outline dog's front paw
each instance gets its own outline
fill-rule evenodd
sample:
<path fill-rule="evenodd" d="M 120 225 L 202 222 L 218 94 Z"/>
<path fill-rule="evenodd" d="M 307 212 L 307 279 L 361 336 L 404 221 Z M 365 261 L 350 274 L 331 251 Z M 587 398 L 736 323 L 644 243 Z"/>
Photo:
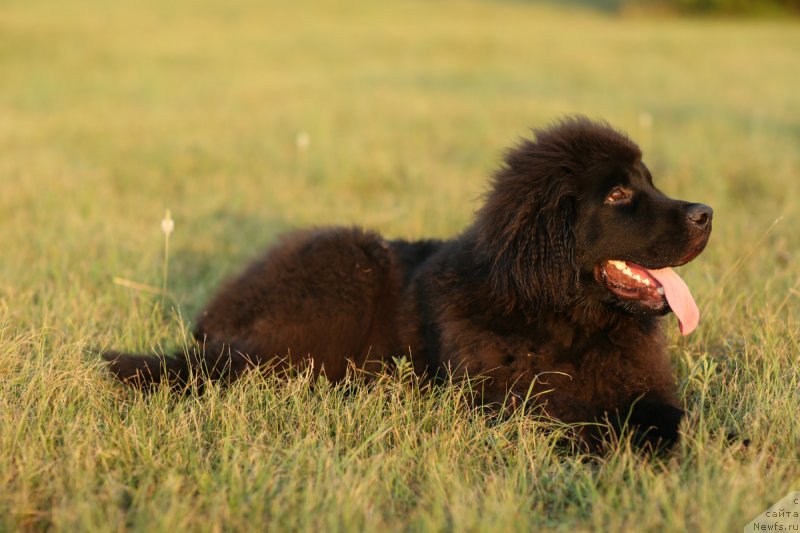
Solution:
<path fill-rule="evenodd" d="M 630 434 L 632 443 L 637 447 L 651 451 L 671 449 L 680 439 L 679 427 L 685 413 L 682 409 L 671 404 L 641 399 L 634 402 L 626 409 L 618 410 L 609 416 L 612 427 L 619 435 Z"/>

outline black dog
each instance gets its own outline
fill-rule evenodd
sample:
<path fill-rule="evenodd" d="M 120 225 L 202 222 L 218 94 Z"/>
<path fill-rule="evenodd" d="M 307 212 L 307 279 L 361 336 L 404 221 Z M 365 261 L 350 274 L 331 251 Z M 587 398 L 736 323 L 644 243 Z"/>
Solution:
<path fill-rule="evenodd" d="M 291 234 L 221 290 L 199 317 L 194 334 L 198 346 L 174 357 L 140 356 L 114 352 L 104 354 L 114 375 L 128 384 L 144 388 L 161 381 L 184 385 L 192 374 L 206 379 L 231 381 L 250 368 L 277 370 L 310 365 L 334 381 L 344 377 L 349 364 L 372 371 L 393 356 L 409 355 L 417 372 L 431 376 L 446 370 L 457 376 L 484 376 L 479 394 L 484 403 L 531 404 L 564 422 L 588 422 L 607 419 L 618 425 L 629 424 L 646 431 L 644 442 L 675 443 L 681 417 L 659 317 L 673 309 L 685 334 L 697 325 L 698 311 L 685 285 L 669 267 L 688 263 L 704 249 L 711 231 L 712 210 L 708 206 L 670 199 L 655 188 L 636 144 L 606 125 L 572 117 L 510 150 L 474 223 L 453 240 L 386 241 L 374 233 L 351 228 L 332 228 Z M 598 437 L 590 428 L 582 433 L 590 441 Z"/>

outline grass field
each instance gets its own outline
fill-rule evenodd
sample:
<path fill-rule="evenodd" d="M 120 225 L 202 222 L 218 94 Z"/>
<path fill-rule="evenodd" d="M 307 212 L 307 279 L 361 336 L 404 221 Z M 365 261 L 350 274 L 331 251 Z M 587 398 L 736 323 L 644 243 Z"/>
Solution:
<path fill-rule="evenodd" d="M 800 490 L 800 149 L 800 26 L 799 22 L 620 18 L 605 13 L 522 2 L 455 2 L 145 1 L 137 2 L 6 0 L 0 11 L 0 529 L 200 531 L 269 530 L 666 531 L 735 531 L 791 490 Z M 698 332 L 680 339 L 674 317 L 667 318 L 680 391 L 689 413 L 681 446 L 665 459 L 646 461 L 626 450 L 592 461 L 555 450 L 555 438 L 521 415 L 498 423 L 468 409 L 457 386 L 430 393 L 402 371 L 350 391 L 306 380 L 247 379 L 231 388 L 175 400 L 163 391 L 148 399 L 121 389 L 106 377 L 90 347 L 105 346 L 144 351 L 179 346 L 194 314 L 219 281 L 289 228 L 336 223 L 365 225 L 394 237 L 451 236 L 467 223 L 505 146 L 568 112 L 608 119 L 640 142 L 658 183 L 667 194 L 708 203 L 715 208 L 715 231 L 706 253 L 682 271 L 704 313 Z M 166 298 L 113 283 L 115 277 L 160 288 L 164 253 L 160 222 L 167 207 L 177 222 L 169 250 L 169 294 Z M 752 439 L 748 450 L 726 444 L 724 435 L 733 431 Z M 295 139 L 305 131 L 309 148 L 298 150 Z"/>

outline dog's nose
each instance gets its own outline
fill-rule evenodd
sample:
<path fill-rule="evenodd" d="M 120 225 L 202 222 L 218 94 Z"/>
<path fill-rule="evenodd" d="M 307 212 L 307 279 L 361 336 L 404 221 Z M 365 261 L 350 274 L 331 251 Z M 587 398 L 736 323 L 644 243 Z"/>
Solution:
<path fill-rule="evenodd" d="M 691 223 L 693 225 L 698 229 L 705 229 L 711 222 L 713 215 L 713 209 L 709 206 L 702 204 L 690 204 L 687 208 L 687 217 Z"/>

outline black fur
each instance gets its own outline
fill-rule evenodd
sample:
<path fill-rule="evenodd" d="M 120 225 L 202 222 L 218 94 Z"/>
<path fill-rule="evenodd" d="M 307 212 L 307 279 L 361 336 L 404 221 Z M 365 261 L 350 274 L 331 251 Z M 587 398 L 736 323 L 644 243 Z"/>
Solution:
<path fill-rule="evenodd" d="M 675 443 L 681 417 L 659 317 L 670 309 L 660 296 L 624 296 L 604 278 L 602 264 L 614 258 L 654 269 L 686 263 L 702 251 L 711 231 L 711 208 L 668 198 L 655 188 L 637 146 L 624 135 L 602 123 L 573 117 L 510 149 L 473 224 L 451 241 L 385 241 L 375 233 L 355 228 L 330 228 L 292 233 L 220 290 L 197 319 L 194 335 L 198 345 L 174 358 L 147 357 L 111 352 L 105 354 L 112 372 L 124 382 L 144 388 L 163 381 L 182 386 L 196 378 L 231 381 L 250 368 L 274 371 L 310 365 L 333 381 L 344 378 L 349 364 L 375 371 L 394 356 L 410 355 L 416 372 L 430 377 L 447 370 L 457 377 L 484 375 L 479 395 L 483 403 L 526 402 L 565 422 L 611 421 L 614 428 L 634 427 L 645 443 Z M 590 443 L 597 438 L 588 430 L 584 435 Z"/>

